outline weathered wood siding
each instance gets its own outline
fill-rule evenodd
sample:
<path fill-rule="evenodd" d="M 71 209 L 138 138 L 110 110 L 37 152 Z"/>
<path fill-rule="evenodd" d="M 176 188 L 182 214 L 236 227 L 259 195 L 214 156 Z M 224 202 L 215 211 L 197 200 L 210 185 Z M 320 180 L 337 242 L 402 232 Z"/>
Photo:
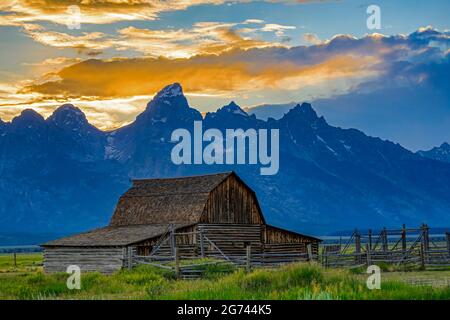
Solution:
<path fill-rule="evenodd" d="M 223 252 L 227 255 L 245 255 L 247 244 L 250 244 L 255 252 L 260 252 L 261 248 L 261 226 L 257 224 L 200 224 L 198 227 L 198 231 L 205 235 L 209 239 L 217 245 L 220 249 Z M 214 251 L 210 246 L 206 246 L 208 251 Z"/>
<path fill-rule="evenodd" d="M 295 262 L 300 261 L 308 261 L 307 247 L 307 243 L 290 243 L 286 244 L 264 244 L 263 249 L 263 255 L 262 262 L 266 264 L 279 264 Z"/>
<path fill-rule="evenodd" d="M 261 225 L 257 224 L 199 224 L 199 225 L 178 229 L 175 237 L 176 245 L 179 251 L 180 255 L 188 257 L 197 257 L 201 254 L 200 233 L 209 239 L 224 253 L 231 256 L 238 255 L 245 255 L 246 245 L 251 244 L 255 252 L 260 252 L 261 244 Z M 166 241 L 158 250 L 156 255 L 171 256 L 172 252 L 170 241 Z M 221 255 L 217 251 L 205 238 L 203 242 L 205 255 Z M 138 247 L 153 245 L 157 242 L 157 239 L 152 239 L 145 242 L 135 244 Z M 190 233 L 197 232 L 194 234 L 179 234 L 182 233 Z"/>
<path fill-rule="evenodd" d="M 311 244 L 312 251 L 313 255 L 318 253 L 318 241 L 309 237 L 304 236 L 285 230 L 267 225 L 262 226 L 262 238 L 266 248 L 270 251 L 277 250 L 300 250 L 301 253 L 306 252 L 306 245 Z"/>
<path fill-rule="evenodd" d="M 259 209 L 256 197 L 253 192 L 234 176 L 230 176 L 211 192 L 206 204 L 201 220 L 201 223 L 219 223 L 224 224 L 228 223 L 233 224 L 262 224 L 263 222 L 262 214 Z"/>
<path fill-rule="evenodd" d="M 122 268 L 126 253 L 122 247 L 46 247 L 44 250 L 44 271 L 47 273 L 66 272 L 68 266 L 73 265 L 79 266 L 82 272 L 98 271 L 102 273 L 110 274 Z"/>
<path fill-rule="evenodd" d="M 195 257 L 199 255 L 199 249 L 197 243 L 197 236 L 194 232 L 196 231 L 196 225 L 176 229 L 175 242 L 176 240 L 176 245 L 179 251 L 180 255 L 188 257 Z M 149 255 L 155 246 L 160 241 L 160 237 L 156 237 L 135 244 L 137 251 L 138 255 Z M 168 256 L 172 256 L 172 247 L 170 241 L 166 241 L 163 245 L 162 244 L 155 255 Z M 165 237 L 166 238 L 171 236 L 168 233 Z"/>

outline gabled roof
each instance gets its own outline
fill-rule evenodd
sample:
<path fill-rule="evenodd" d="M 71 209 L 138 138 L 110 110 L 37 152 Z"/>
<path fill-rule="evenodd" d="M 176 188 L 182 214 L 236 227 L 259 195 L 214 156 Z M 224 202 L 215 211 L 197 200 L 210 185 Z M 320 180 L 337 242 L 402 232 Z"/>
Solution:
<path fill-rule="evenodd" d="M 199 222 L 209 195 L 218 185 L 229 177 L 234 172 L 227 172 L 218 174 L 162 179 L 151 179 L 133 180 L 133 185 L 119 200 L 116 209 L 110 222 L 110 226 L 118 226 L 161 223 L 195 223 Z"/>
<path fill-rule="evenodd" d="M 52 241 L 50 241 L 42 245 L 43 247 L 62 246 L 70 246 L 75 247 L 82 246 L 97 246 L 101 247 L 108 246 L 125 246 L 163 235 L 168 230 L 169 224 L 153 224 L 151 225 L 138 225 L 115 227 L 109 226 L 82 233 Z M 190 225 L 184 224 L 174 224 L 173 226 L 175 230 Z"/>

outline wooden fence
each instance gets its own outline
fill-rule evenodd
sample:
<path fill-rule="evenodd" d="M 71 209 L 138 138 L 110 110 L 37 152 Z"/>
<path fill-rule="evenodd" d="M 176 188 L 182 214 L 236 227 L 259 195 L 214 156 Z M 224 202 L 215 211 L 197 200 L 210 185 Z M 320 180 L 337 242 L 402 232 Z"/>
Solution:
<path fill-rule="evenodd" d="M 434 242 L 429 235 L 429 229 L 427 225 L 423 225 L 419 228 L 408 229 L 403 225 L 402 229 L 389 229 L 384 228 L 378 233 L 373 233 L 369 229 L 366 235 L 356 230 L 345 244 L 322 245 L 321 255 L 312 254 L 311 245 L 307 246 L 306 252 L 280 250 L 279 252 L 271 250 L 267 252 L 262 245 L 248 244 L 243 255 L 239 250 L 229 251 L 227 247 L 220 247 L 201 231 L 177 233 L 170 227 L 155 245 L 149 255 L 138 255 L 136 250 L 129 248 L 127 264 L 129 268 L 141 264 L 150 265 L 174 272 L 177 276 L 185 278 L 195 278 L 201 276 L 205 269 L 212 265 L 231 265 L 235 268 L 244 268 L 248 270 L 255 267 L 275 267 L 289 263 L 297 262 L 320 261 L 324 267 L 343 268 L 352 268 L 386 263 L 406 268 L 437 269 L 450 267 L 450 233 L 446 233 L 444 241 Z M 195 244 L 187 244 L 176 239 L 188 237 L 196 238 Z M 196 258 L 213 258 L 202 262 L 186 264 L 186 260 L 191 260 Z"/>
<path fill-rule="evenodd" d="M 337 245 L 323 246 L 322 251 L 321 258 L 323 266 L 328 267 L 349 267 L 353 268 L 368 265 L 384 263 L 402 266 L 406 268 L 437 269 L 450 267 L 450 233 L 447 232 L 444 240 L 438 243 L 430 239 L 428 226 L 423 224 L 420 228 L 412 229 L 407 229 L 404 224 L 402 229 L 393 229 L 389 230 L 385 228 L 378 234 L 373 234 L 370 229 L 367 234 L 363 235 L 357 229 L 352 235 L 345 245 Z"/>
<path fill-rule="evenodd" d="M 130 247 L 127 254 L 128 260 L 126 264 L 129 268 L 142 264 L 153 266 L 174 272 L 178 276 L 184 278 L 195 278 L 201 276 L 205 269 L 212 265 L 231 265 L 235 268 L 244 268 L 249 271 L 253 267 L 274 267 L 293 262 L 318 260 L 318 256 L 312 253 L 311 245 L 306 245 L 306 253 L 300 253 L 296 251 L 286 252 L 282 250 L 278 252 L 272 248 L 267 253 L 263 246 L 248 244 L 246 245 L 244 254 L 240 254 L 240 250 L 230 250 L 230 248 L 222 248 L 209 238 L 206 234 L 201 231 L 187 232 L 175 232 L 170 227 L 155 245 L 149 255 L 138 255 L 136 250 L 134 250 Z M 176 240 L 187 237 L 194 237 L 198 240 L 193 244 L 181 244 Z M 184 260 L 198 259 L 199 258 L 210 258 L 202 262 L 187 264 L 183 264 Z"/>

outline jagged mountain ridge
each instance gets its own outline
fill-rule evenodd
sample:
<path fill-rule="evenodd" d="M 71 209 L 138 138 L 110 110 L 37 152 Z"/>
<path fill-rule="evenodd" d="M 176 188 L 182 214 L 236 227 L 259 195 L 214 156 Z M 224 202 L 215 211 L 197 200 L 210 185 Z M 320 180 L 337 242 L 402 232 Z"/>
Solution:
<path fill-rule="evenodd" d="M 329 125 L 323 117 L 319 117 L 309 103 L 298 105 L 280 119 L 264 121 L 248 114 L 233 102 L 215 112 L 206 113 L 202 127 L 223 129 L 232 128 L 275 128 L 280 130 L 280 172 L 274 176 L 260 176 L 258 166 L 252 165 L 173 165 L 170 159 L 170 152 L 174 144 L 169 141 L 172 131 L 178 128 L 192 129 L 194 121 L 203 119 L 198 111 L 190 107 L 179 84 L 172 84 L 159 92 L 132 124 L 111 132 L 103 132 L 90 125 L 80 110 L 72 105 L 63 105 L 48 120 L 31 110 L 24 111 L 10 123 L 0 124 L 0 191 L 0 231 L 11 231 L 74 232 L 107 223 L 118 197 L 130 184 L 129 178 L 164 177 L 235 170 L 256 192 L 269 222 L 303 232 L 322 233 L 359 227 L 395 226 L 402 223 L 413 224 L 424 222 L 437 227 L 450 224 L 450 164 L 425 158 L 391 142 L 367 136 L 359 130 L 337 128 Z"/>
<path fill-rule="evenodd" d="M 418 154 L 422 155 L 424 157 L 436 160 L 445 162 L 450 163 L 450 144 L 446 142 L 443 142 L 439 147 L 435 147 L 429 150 L 425 151 L 418 151 Z"/>

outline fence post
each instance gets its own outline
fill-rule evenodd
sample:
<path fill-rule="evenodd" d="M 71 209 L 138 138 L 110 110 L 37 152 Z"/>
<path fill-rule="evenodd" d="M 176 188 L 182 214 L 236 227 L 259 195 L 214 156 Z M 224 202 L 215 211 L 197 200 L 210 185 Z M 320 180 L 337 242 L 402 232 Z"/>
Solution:
<path fill-rule="evenodd" d="M 180 276 L 180 262 L 179 249 L 176 247 L 174 247 L 175 263 L 175 269 L 176 277 L 179 278 Z"/>
<path fill-rule="evenodd" d="M 200 229 L 200 234 L 199 232 L 200 238 L 200 243 L 201 257 L 203 258 L 205 257 L 204 246 L 203 231 L 204 230 Z"/>
<path fill-rule="evenodd" d="M 127 249 L 128 248 L 124 247 L 122 249 L 122 268 L 126 268 L 127 266 Z"/>
<path fill-rule="evenodd" d="M 326 269 L 328 266 L 328 252 L 325 246 L 323 246 L 322 249 L 322 267 L 323 265 Z"/>
<path fill-rule="evenodd" d="M 388 246 L 387 231 L 386 227 L 384 227 L 382 233 L 382 248 L 383 252 L 387 252 L 388 250 Z"/>
<path fill-rule="evenodd" d="M 372 264 L 371 259 L 371 251 L 370 244 L 366 244 L 366 252 L 367 256 L 366 258 L 367 266 L 370 266 Z"/>
<path fill-rule="evenodd" d="M 313 260 L 312 249 L 312 244 L 310 243 L 308 243 L 306 247 L 307 247 L 308 261 L 312 262 L 311 261 Z"/>
<path fill-rule="evenodd" d="M 325 266 L 325 260 L 324 255 L 325 249 L 326 248 L 322 247 L 321 260 L 321 265 L 324 266 Z M 318 248 L 318 254 L 320 251 L 320 245 Z"/>
<path fill-rule="evenodd" d="M 426 240 L 426 244 L 425 251 L 427 255 L 430 248 L 429 230 L 429 229 L 428 225 L 425 225 Z"/>
<path fill-rule="evenodd" d="M 447 250 L 449 258 L 450 258 L 450 232 L 446 232 L 445 234 L 447 242 Z"/>
<path fill-rule="evenodd" d="M 447 245 L 448 255 L 450 258 L 450 232 L 446 232 L 446 237 Z"/>
<path fill-rule="evenodd" d="M 372 247 L 372 231 L 370 228 L 368 231 L 368 240 L 369 248 L 371 251 Z"/>
<path fill-rule="evenodd" d="M 127 246 L 127 251 L 128 265 L 128 269 L 131 270 L 132 268 L 132 248 L 130 245 L 128 248 Z"/>
<path fill-rule="evenodd" d="M 424 270 L 425 270 L 425 258 L 424 247 L 425 247 L 423 242 L 421 242 L 420 254 L 421 264 L 421 269 Z"/>
<path fill-rule="evenodd" d="M 251 245 L 247 245 L 246 250 L 246 272 L 250 272 L 251 270 Z"/>
<path fill-rule="evenodd" d="M 422 230 L 422 243 L 421 241 L 422 247 L 421 247 L 422 249 L 424 258 L 424 262 L 428 257 L 429 243 L 429 229 L 427 225 L 425 224 L 423 224 L 421 228 Z"/>
<path fill-rule="evenodd" d="M 175 255 L 175 249 L 176 245 L 175 241 L 176 241 L 174 233 L 174 229 L 173 224 L 171 224 L 169 225 L 170 231 L 170 239 L 171 249 L 172 255 Z"/>
<path fill-rule="evenodd" d="M 402 249 L 403 253 L 405 253 L 407 249 L 406 234 L 406 226 L 407 225 L 403 224 L 402 231 Z"/>
<path fill-rule="evenodd" d="M 13 255 L 13 260 L 14 268 L 17 268 L 17 260 L 16 253 L 14 250 Z"/>
<path fill-rule="evenodd" d="M 355 230 L 354 235 L 355 233 L 355 253 L 357 254 L 356 259 L 358 263 L 361 263 L 361 235 L 358 230 Z"/>

